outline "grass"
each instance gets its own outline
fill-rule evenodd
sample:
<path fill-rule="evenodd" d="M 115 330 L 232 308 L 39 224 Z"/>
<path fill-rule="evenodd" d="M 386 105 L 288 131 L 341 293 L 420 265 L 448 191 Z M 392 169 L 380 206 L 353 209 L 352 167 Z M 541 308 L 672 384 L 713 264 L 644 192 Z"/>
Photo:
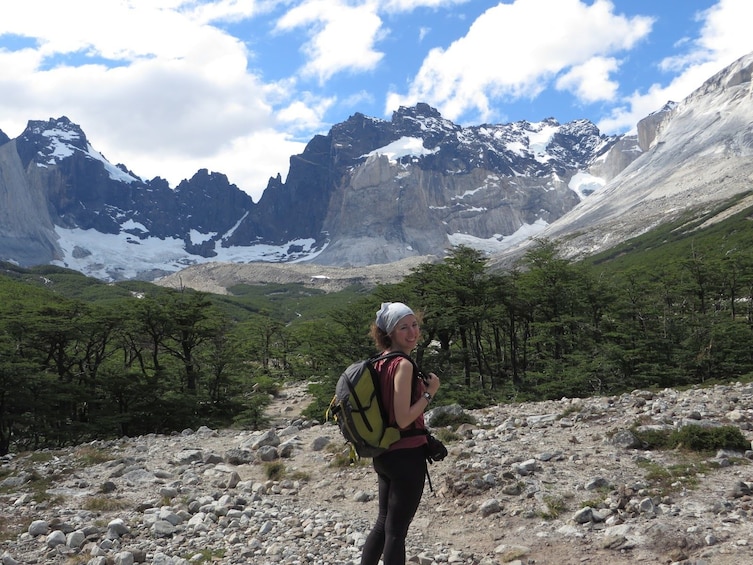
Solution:
<path fill-rule="evenodd" d="M 105 451 L 89 446 L 78 447 L 74 452 L 74 457 L 78 464 L 82 466 L 91 466 L 103 463 L 114 459 L 114 457 Z"/>
<path fill-rule="evenodd" d="M 695 489 L 699 483 L 699 476 L 707 473 L 715 468 L 715 464 L 705 459 L 719 450 L 746 451 L 750 445 L 738 427 L 729 426 L 706 427 L 692 424 L 676 429 L 639 429 L 637 423 L 631 431 L 650 450 L 671 450 L 679 456 L 678 462 L 662 465 L 653 461 L 639 460 L 638 465 L 645 471 L 645 478 L 659 495 L 665 495 L 685 489 Z M 749 463 L 745 458 L 731 458 L 727 461 L 740 464 Z"/>
<path fill-rule="evenodd" d="M 35 471 L 32 471 L 30 481 L 27 483 L 30 488 L 33 500 L 37 503 L 48 502 L 52 504 L 60 503 L 64 498 L 58 495 L 54 496 L 49 493 L 48 490 L 53 481 L 52 478 L 43 477 Z M 57 477 L 55 481 L 60 480 Z"/>
<path fill-rule="evenodd" d="M 128 508 L 130 504 L 122 500 L 104 497 L 87 497 L 81 505 L 82 509 L 97 512 L 101 512 L 121 510 Z"/>
<path fill-rule="evenodd" d="M 432 420 L 432 428 L 437 429 L 447 427 L 456 427 L 462 424 L 476 424 L 475 418 L 471 415 L 464 412 L 457 414 L 451 414 L 448 412 L 438 414 Z"/>
<path fill-rule="evenodd" d="M 644 479 L 651 484 L 657 495 L 664 496 L 682 490 L 683 488 L 694 489 L 699 483 L 698 475 L 707 473 L 712 467 L 698 458 L 697 460 L 688 460 L 664 466 L 652 461 L 638 461 L 638 465 L 645 471 Z"/>
<path fill-rule="evenodd" d="M 16 538 L 25 531 L 28 526 L 28 523 L 19 517 L 12 518 L 7 516 L 0 515 L 0 541 L 12 540 Z"/>
<path fill-rule="evenodd" d="M 355 451 L 351 451 L 349 444 L 344 444 L 340 442 L 331 442 L 326 446 L 326 450 L 335 455 L 329 465 L 330 467 L 341 468 L 349 467 L 350 466 L 367 465 L 370 460 L 368 459 L 360 459 L 356 456 Z"/>
<path fill-rule="evenodd" d="M 550 520 L 558 518 L 561 514 L 567 510 L 567 505 L 564 499 L 560 497 L 556 497 L 549 495 L 543 497 L 544 504 L 546 505 L 546 509 L 541 512 L 540 515 L 543 519 Z"/>
<path fill-rule="evenodd" d="M 310 480 L 310 474 L 299 470 L 295 470 L 297 471 L 287 472 L 286 475 L 289 479 L 296 481 L 307 482 Z"/>
<path fill-rule="evenodd" d="M 189 554 L 186 554 L 182 557 L 192 563 L 201 563 L 218 562 L 225 557 L 226 551 L 225 549 L 210 549 L 206 548 Z"/>

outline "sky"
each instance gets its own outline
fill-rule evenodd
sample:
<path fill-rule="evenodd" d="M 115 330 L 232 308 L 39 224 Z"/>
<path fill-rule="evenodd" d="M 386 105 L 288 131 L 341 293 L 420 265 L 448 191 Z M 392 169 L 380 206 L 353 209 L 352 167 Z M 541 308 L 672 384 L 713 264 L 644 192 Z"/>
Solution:
<path fill-rule="evenodd" d="M 398 107 L 427 102 L 448 119 L 463 126 L 555 118 L 561 123 L 587 117 L 606 134 L 629 133 L 640 119 L 671 101 L 680 101 L 720 69 L 753 50 L 753 2 L 749 0 L 361 0 L 21 0 L 0 0 L 0 130 L 13 139 L 21 134 L 29 121 L 65 116 L 82 128 L 93 147 L 114 164 L 122 163 L 144 180 L 161 176 L 174 186 L 202 169 L 219 172 L 258 201 L 270 177 L 287 176 L 290 156 L 300 154 L 308 141 L 356 113 L 387 120 Z"/>

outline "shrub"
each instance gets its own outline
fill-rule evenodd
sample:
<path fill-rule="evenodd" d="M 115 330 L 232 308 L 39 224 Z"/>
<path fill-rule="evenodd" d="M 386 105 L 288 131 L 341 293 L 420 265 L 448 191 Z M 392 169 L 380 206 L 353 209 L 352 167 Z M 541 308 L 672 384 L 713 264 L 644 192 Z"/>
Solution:
<path fill-rule="evenodd" d="M 432 428 L 440 428 L 450 426 L 455 427 L 464 424 L 475 424 L 476 422 L 474 417 L 464 412 L 455 415 L 444 412 L 438 414 L 432 418 L 431 424 Z"/>
<path fill-rule="evenodd" d="M 76 449 L 74 453 L 77 461 L 83 466 L 90 466 L 109 461 L 115 458 L 111 455 L 103 450 L 88 446 L 84 446 Z"/>
<path fill-rule="evenodd" d="M 672 441 L 677 446 L 701 452 L 714 451 L 718 449 L 727 449 L 739 451 L 744 451 L 750 448 L 750 442 L 746 440 L 739 428 L 732 426 L 724 426 L 711 428 L 694 425 L 686 425 L 672 433 Z"/>
<path fill-rule="evenodd" d="M 438 439 L 444 443 L 449 443 L 457 440 L 461 438 L 457 433 L 448 428 L 441 428 L 433 432 L 433 435 Z"/>
<path fill-rule="evenodd" d="M 558 518 L 563 512 L 567 510 L 567 506 L 565 502 L 562 498 L 551 496 L 545 496 L 543 501 L 546 505 L 546 509 L 542 511 L 540 515 L 543 519 L 550 520 Z"/>
<path fill-rule="evenodd" d="M 266 428 L 269 424 L 269 419 L 266 413 L 266 409 L 270 402 L 269 397 L 265 394 L 253 394 L 246 402 L 244 407 L 233 419 L 233 426 L 249 429 L 257 430 Z"/>
<path fill-rule="evenodd" d="M 709 472 L 709 466 L 701 461 L 686 461 L 665 466 L 659 464 L 651 461 L 639 461 L 637 464 L 645 470 L 644 478 L 652 485 L 657 494 L 664 496 L 677 491 L 683 488 L 691 489 L 697 487 L 699 481 L 697 475 Z"/>
<path fill-rule="evenodd" d="M 750 442 L 746 440 L 739 428 L 732 426 L 707 427 L 692 424 L 673 430 L 643 430 L 633 429 L 633 434 L 646 445 L 648 449 L 671 449 L 680 448 L 700 452 L 712 452 L 719 449 L 727 449 L 739 451 L 744 451 L 750 448 Z"/>
<path fill-rule="evenodd" d="M 270 480 L 278 481 L 284 477 L 286 473 L 286 471 L 284 463 L 277 461 L 279 462 L 271 462 L 265 464 L 265 476 Z"/>
<path fill-rule="evenodd" d="M 129 504 L 125 501 L 121 500 L 103 497 L 89 497 L 84 500 L 81 507 L 85 510 L 100 512 L 104 511 L 121 510 L 128 508 Z"/>
<path fill-rule="evenodd" d="M 280 391 L 280 384 L 274 379 L 265 375 L 259 375 L 254 380 L 254 390 L 259 393 L 273 396 L 277 396 Z"/>

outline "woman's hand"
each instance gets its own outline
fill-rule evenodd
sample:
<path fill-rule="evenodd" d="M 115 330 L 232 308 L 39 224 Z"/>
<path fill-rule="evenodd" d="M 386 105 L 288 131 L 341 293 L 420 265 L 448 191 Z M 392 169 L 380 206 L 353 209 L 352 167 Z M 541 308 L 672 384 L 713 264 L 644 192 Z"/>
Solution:
<path fill-rule="evenodd" d="M 440 386 L 440 380 L 438 376 L 434 373 L 429 373 L 425 382 L 426 384 L 427 392 L 433 396 L 434 397 Z"/>

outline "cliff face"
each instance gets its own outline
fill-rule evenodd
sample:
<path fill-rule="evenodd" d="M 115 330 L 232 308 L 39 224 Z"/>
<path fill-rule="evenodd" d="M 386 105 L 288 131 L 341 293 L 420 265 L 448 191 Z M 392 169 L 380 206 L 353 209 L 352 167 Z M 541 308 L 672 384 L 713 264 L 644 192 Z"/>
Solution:
<path fill-rule="evenodd" d="M 316 259 L 317 263 L 335 265 L 358 265 L 390 262 L 413 255 L 437 255 L 439 250 L 447 249 L 463 235 L 470 239 L 502 241 L 525 224 L 531 225 L 540 220 L 551 222 L 578 203 L 578 196 L 561 180 L 552 175 L 534 178 L 504 176 L 484 168 L 476 168 L 463 175 L 447 175 L 435 170 L 424 170 L 415 164 L 390 161 L 386 155 L 373 155 L 360 165 L 353 168 L 333 195 L 324 227 L 332 242 Z"/>
<path fill-rule="evenodd" d="M 563 125 L 552 119 L 537 123 L 523 122 L 462 128 L 443 118 L 431 107 L 421 103 L 413 108 L 402 108 L 394 113 L 390 122 L 370 119 L 357 115 L 332 130 L 328 138 L 333 157 L 330 163 L 339 165 L 327 198 L 327 210 L 321 229 L 329 244 L 312 261 L 330 265 L 366 265 L 420 255 L 441 255 L 447 249 L 459 243 L 491 249 L 500 247 L 520 229 L 549 224 L 577 204 L 581 197 L 572 182 L 577 174 L 595 170 L 612 176 L 638 155 L 634 143 L 619 144 L 620 138 L 602 136 L 593 124 L 582 119 Z"/>
<path fill-rule="evenodd" d="M 8 141 L 0 146 L 0 247 L 7 256 L 22 264 L 43 264 L 60 257 L 60 250 L 57 245 L 57 237 L 49 211 L 44 186 L 46 180 L 40 172 L 33 170 L 28 175 L 16 149 L 15 141 Z"/>

